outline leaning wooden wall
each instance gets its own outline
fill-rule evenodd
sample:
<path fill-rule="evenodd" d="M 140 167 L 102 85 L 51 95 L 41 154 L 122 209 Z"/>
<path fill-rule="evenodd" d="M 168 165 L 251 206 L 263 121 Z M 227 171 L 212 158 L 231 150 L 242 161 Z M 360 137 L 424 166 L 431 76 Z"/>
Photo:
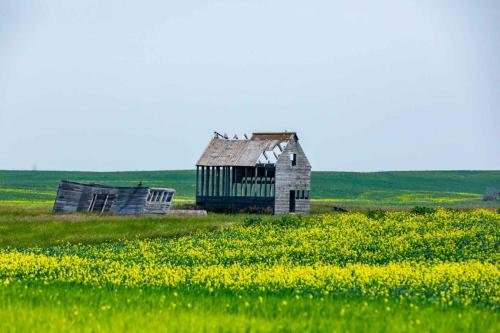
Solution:
<path fill-rule="evenodd" d="M 150 189 L 146 187 L 119 187 L 117 188 L 94 185 L 83 184 L 65 181 L 62 181 L 59 186 L 58 191 L 53 210 L 55 212 L 88 212 L 93 203 L 96 195 L 101 195 L 107 198 L 103 205 L 102 211 L 108 211 L 117 214 L 127 215 L 146 214 L 166 214 L 171 206 L 171 202 L 165 202 L 161 200 L 156 201 L 148 201 L 148 196 Z M 151 189 L 154 190 L 172 192 L 172 199 L 175 191 L 166 189 Z"/>

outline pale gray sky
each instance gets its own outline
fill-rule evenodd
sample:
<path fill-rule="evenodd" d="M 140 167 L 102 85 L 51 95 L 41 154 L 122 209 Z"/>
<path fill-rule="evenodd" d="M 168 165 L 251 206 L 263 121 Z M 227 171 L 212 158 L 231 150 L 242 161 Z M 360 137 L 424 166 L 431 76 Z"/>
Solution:
<path fill-rule="evenodd" d="M 30 169 L 35 165 L 40 169 L 65 170 L 139 170 L 192 168 L 215 129 L 229 134 L 256 131 L 297 131 L 314 170 L 343 170 L 500 169 L 500 1 L 421 0 L 373 1 L 266 1 L 262 0 L 188 1 L 38 1 L 0 0 L 0 169 Z"/>

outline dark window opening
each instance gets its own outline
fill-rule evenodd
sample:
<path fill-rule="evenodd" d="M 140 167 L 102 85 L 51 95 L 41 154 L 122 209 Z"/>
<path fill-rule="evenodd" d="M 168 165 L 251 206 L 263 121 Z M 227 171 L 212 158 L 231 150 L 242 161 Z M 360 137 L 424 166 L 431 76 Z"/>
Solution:
<path fill-rule="evenodd" d="M 294 153 L 290 155 L 291 164 L 292 166 L 296 166 L 297 160 L 297 154 Z"/>
<path fill-rule="evenodd" d="M 164 199 L 164 202 L 168 202 L 167 203 L 171 201 L 173 194 L 172 192 L 166 192 Z"/>
<path fill-rule="evenodd" d="M 115 195 L 103 194 L 94 194 L 90 205 L 88 209 L 89 212 L 105 212 L 109 211 L 113 202 L 115 198 Z"/>

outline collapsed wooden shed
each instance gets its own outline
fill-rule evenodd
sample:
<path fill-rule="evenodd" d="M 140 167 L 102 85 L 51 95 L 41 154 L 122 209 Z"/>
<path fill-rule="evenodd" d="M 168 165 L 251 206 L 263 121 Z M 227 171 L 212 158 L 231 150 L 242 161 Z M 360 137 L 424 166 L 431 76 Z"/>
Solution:
<path fill-rule="evenodd" d="M 215 132 L 208 146 L 196 164 L 196 204 L 203 209 L 216 211 L 239 210 L 267 210 L 276 214 L 295 212 L 300 213 L 308 213 L 310 209 L 310 182 L 311 166 L 299 142 L 297 134 L 292 132 L 253 133 L 250 139 L 240 139 L 236 137 L 232 139 Z"/>
<path fill-rule="evenodd" d="M 53 209 L 54 212 L 94 212 L 98 213 L 109 212 L 124 215 L 149 214 L 166 214 L 170 209 L 175 192 L 175 190 L 166 188 L 152 188 L 140 186 L 134 187 L 113 187 L 96 184 L 86 184 L 68 181 L 61 181 L 58 190 Z"/>

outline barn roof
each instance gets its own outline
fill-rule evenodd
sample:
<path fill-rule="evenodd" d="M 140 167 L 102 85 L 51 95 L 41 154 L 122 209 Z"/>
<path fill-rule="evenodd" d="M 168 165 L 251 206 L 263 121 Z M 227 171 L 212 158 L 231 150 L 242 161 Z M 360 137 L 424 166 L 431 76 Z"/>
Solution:
<path fill-rule="evenodd" d="M 227 139 L 217 136 L 212 139 L 197 163 L 198 166 L 247 166 L 252 167 L 260 163 L 275 163 L 277 159 L 289 141 L 293 139 L 297 140 L 297 134 L 290 132 L 285 132 L 281 133 L 253 133 L 251 139 L 245 140 L 231 139 Z"/>

